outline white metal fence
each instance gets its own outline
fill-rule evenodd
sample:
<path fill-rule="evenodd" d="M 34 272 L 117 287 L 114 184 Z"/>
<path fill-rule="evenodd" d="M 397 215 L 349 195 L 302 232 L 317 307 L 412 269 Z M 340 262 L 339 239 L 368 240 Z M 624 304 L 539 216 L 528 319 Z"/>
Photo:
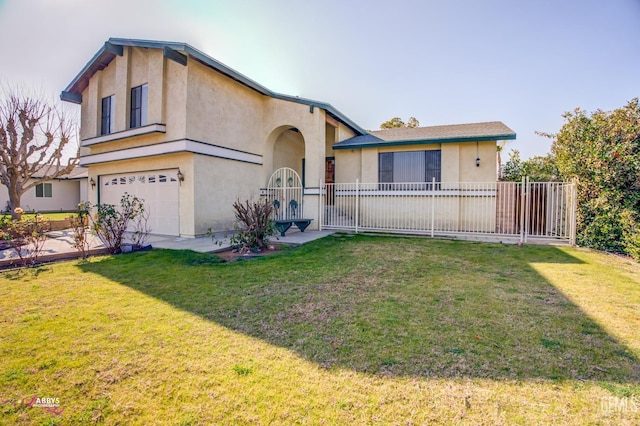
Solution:
<path fill-rule="evenodd" d="M 321 223 L 323 229 L 340 229 L 357 231 L 375 231 L 437 235 L 489 235 L 517 237 L 524 243 L 530 237 L 565 240 L 573 245 L 575 238 L 575 185 L 571 183 L 553 182 L 532 182 L 525 179 L 520 182 L 464 183 L 436 182 L 424 183 L 352 183 L 324 184 L 322 188 Z"/>

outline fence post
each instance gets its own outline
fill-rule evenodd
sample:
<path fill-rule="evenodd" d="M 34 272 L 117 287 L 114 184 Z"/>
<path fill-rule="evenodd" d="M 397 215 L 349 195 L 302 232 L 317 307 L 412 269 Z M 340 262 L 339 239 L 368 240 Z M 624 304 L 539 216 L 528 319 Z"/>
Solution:
<path fill-rule="evenodd" d="M 524 238 L 524 242 L 527 243 L 528 241 L 528 237 L 529 231 L 528 227 L 531 220 L 531 186 L 529 177 L 527 175 L 526 180 L 526 190 L 525 195 L 526 199 L 525 206 L 525 221 Z"/>
<path fill-rule="evenodd" d="M 525 198 L 524 200 L 525 194 L 525 178 L 524 175 L 521 179 L 520 198 L 520 243 L 523 244 L 524 242 L 524 222 Z"/>
<path fill-rule="evenodd" d="M 324 193 L 326 189 L 325 184 L 322 179 L 320 179 L 319 184 L 319 192 L 320 190 L 319 199 L 319 208 L 318 215 L 319 227 L 319 231 L 322 231 L 323 219 L 323 213 L 325 209 L 325 202 L 326 202 L 325 198 Z"/>
<path fill-rule="evenodd" d="M 570 212 L 571 216 L 570 221 L 571 226 L 570 235 L 570 243 L 572 246 L 576 246 L 577 220 L 577 181 L 575 178 L 572 180 L 571 201 L 571 207 Z"/>
<path fill-rule="evenodd" d="M 356 179 L 355 192 L 356 201 L 355 210 L 355 233 L 358 233 L 359 213 L 359 179 Z"/>
<path fill-rule="evenodd" d="M 432 189 L 431 187 L 432 193 L 432 199 L 431 220 L 431 236 L 433 239 L 434 235 L 435 217 L 435 183 L 436 181 L 434 176 L 432 179 Z"/>

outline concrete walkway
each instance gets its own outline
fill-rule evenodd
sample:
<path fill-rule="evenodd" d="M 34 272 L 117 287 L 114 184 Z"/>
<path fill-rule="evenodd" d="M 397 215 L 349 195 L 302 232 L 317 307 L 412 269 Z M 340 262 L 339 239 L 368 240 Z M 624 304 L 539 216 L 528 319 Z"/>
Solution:
<path fill-rule="evenodd" d="M 219 233 L 215 235 L 215 241 L 210 237 L 186 238 L 151 235 L 148 242 L 153 248 L 174 249 L 186 249 L 201 252 L 217 252 L 226 250 L 230 248 L 229 233 Z M 302 232 L 292 229 L 287 232 L 285 237 L 279 236 L 274 236 L 270 238 L 270 244 L 300 245 L 330 235 L 336 231 L 308 231 Z"/>
<path fill-rule="evenodd" d="M 74 246 L 73 232 L 70 230 L 63 230 L 61 231 L 55 231 L 48 233 L 48 237 L 45 241 L 40 255 L 43 259 L 48 258 L 69 258 L 78 253 Z M 19 259 L 14 249 L 10 248 L 0 249 L 0 267 L 2 263 L 10 263 Z M 89 244 L 89 250 L 95 253 L 106 249 L 100 240 L 95 236 L 87 232 L 87 237 Z"/>
<path fill-rule="evenodd" d="M 182 250 L 191 250 L 201 252 L 214 252 L 223 251 L 230 248 L 229 233 L 218 233 L 214 241 L 211 237 L 185 238 L 155 235 L 150 235 L 147 241 L 154 248 Z M 74 242 L 72 230 L 49 232 L 49 237 L 45 242 L 41 257 L 42 261 L 79 257 L 77 251 L 73 246 Z M 335 231 L 311 231 L 301 232 L 297 230 L 289 230 L 285 237 L 271 237 L 270 242 L 274 244 L 299 245 L 330 235 Z M 9 264 L 18 260 L 17 255 L 12 248 L 0 249 L 0 267 L 5 263 Z M 106 248 L 96 236 L 88 232 L 89 247 L 93 254 L 105 252 Z"/>

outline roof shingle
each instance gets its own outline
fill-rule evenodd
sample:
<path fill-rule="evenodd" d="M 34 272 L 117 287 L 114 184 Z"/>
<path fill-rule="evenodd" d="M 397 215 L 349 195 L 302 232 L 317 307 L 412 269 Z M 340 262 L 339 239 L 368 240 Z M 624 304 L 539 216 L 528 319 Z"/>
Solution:
<path fill-rule="evenodd" d="M 492 140 L 510 140 L 516 138 L 516 133 L 500 121 L 447 125 L 412 128 L 400 128 L 372 131 L 368 135 L 358 136 L 351 138 L 333 145 L 334 149 L 339 149 L 374 146 L 417 144 L 434 144 L 441 143 L 487 141 Z"/>
<path fill-rule="evenodd" d="M 70 173 L 61 175 L 55 178 L 55 180 L 70 180 L 86 178 L 88 177 L 88 168 L 81 166 L 75 166 Z M 35 179 L 42 178 L 50 169 L 49 167 L 45 167 L 31 176 L 31 177 Z M 56 166 L 51 166 L 51 170 L 57 170 Z"/>

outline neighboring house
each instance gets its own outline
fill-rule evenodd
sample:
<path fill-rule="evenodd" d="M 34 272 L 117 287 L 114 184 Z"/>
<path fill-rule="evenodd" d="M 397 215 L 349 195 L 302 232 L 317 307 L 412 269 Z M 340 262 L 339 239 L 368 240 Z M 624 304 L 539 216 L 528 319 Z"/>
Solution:
<path fill-rule="evenodd" d="M 231 206 L 234 201 L 257 197 L 275 170 L 285 167 L 295 170 L 302 178 L 304 189 L 304 216 L 315 220 L 309 229 L 318 229 L 322 199 L 321 188 L 323 183 L 360 181 L 387 182 L 405 179 L 495 181 L 496 140 L 515 139 L 515 133 L 500 122 L 367 132 L 328 103 L 275 93 L 186 44 L 179 43 L 110 38 L 61 94 L 63 100 L 81 104 L 81 164 L 88 167 L 89 180 L 97 184 L 88 188 L 87 199 L 93 203 L 117 203 L 124 192 L 142 197 L 151 213 L 150 226 L 153 233 L 191 237 L 204 234 L 209 230 L 232 229 L 234 218 Z M 424 174 L 419 171 L 420 164 L 425 164 Z"/>
<path fill-rule="evenodd" d="M 88 172 L 87 168 L 78 166 L 69 173 L 47 181 L 41 182 L 23 194 L 21 198 L 21 207 L 26 211 L 50 212 L 57 211 L 72 211 L 77 210 L 79 202 L 86 200 L 87 190 L 87 180 Z M 9 211 L 13 206 L 9 206 L 9 199 L 7 187 L 0 184 L 0 205 L 3 211 Z M 31 182 L 38 181 L 41 176 L 37 173 L 32 176 Z"/>

